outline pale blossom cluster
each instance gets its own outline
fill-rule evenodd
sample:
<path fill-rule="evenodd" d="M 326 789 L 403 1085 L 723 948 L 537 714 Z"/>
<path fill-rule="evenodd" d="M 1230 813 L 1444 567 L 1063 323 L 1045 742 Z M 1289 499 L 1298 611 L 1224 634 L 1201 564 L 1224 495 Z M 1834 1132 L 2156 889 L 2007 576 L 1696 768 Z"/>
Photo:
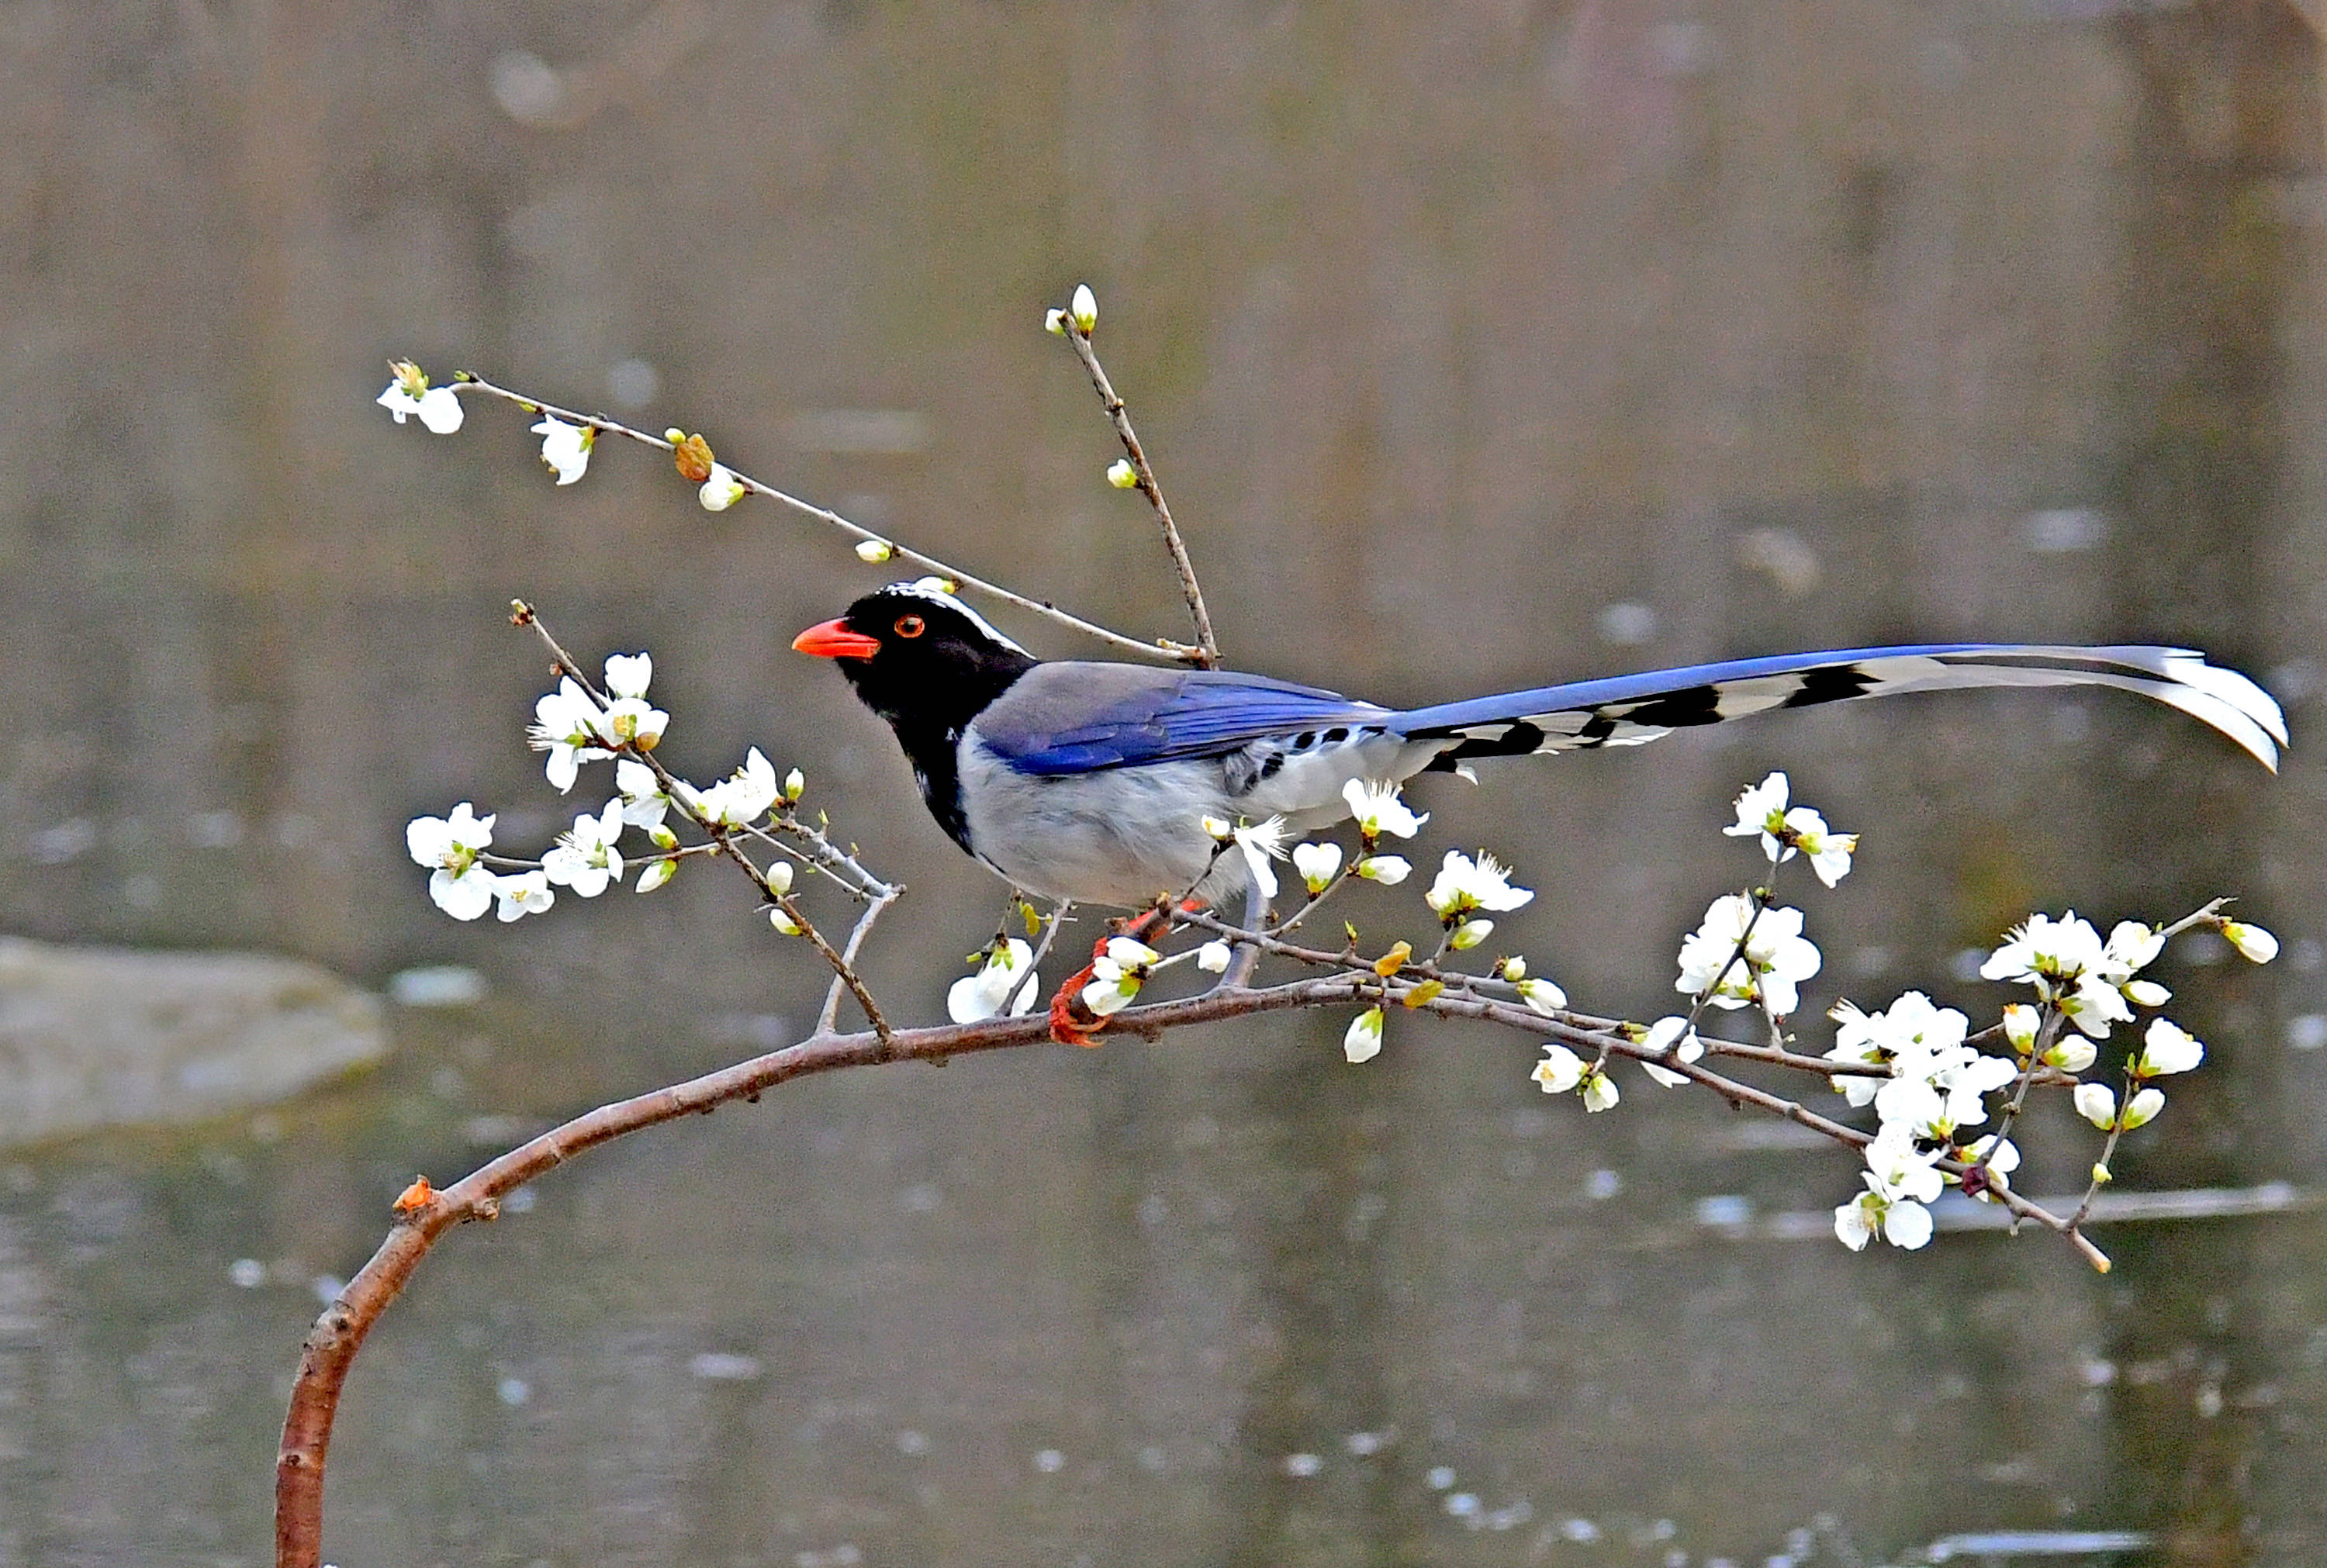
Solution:
<path fill-rule="evenodd" d="M 649 751 L 658 744 L 668 724 L 669 714 L 645 701 L 653 669 L 650 655 L 610 656 L 605 664 L 605 686 L 610 700 L 603 705 L 571 675 L 561 678 L 559 688 L 537 701 L 535 723 L 528 728 L 528 744 L 547 753 L 546 771 L 548 781 L 563 794 L 573 789 L 582 764 L 627 749 Z"/>
<path fill-rule="evenodd" d="M 1803 916 L 1799 910 L 1771 906 L 1751 895 L 1727 894 L 1715 900 L 1696 930 L 1685 938 L 1679 951 L 1677 990 L 1726 1010 L 1758 1003 L 1771 1018 L 1789 1018 L 1799 1006 L 1799 985 L 1818 973 L 1823 961 L 1818 947 L 1802 936 Z"/>
<path fill-rule="evenodd" d="M 1082 988 L 1079 1000 L 1094 1015 L 1104 1018 L 1130 1003 L 1162 956 L 1156 949 L 1133 938 L 1118 936 L 1108 940 L 1089 968 L 1094 978 Z"/>
<path fill-rule="evenodd" d="M 1982 1139 L 1967 1144 L 1958 1133 L 1987 1121 L 1986 1096 L 2012 1082 L 2020 1070 L 2013 1060 L 1982 1052 L 1967 1042 L 1968 1019 L 1957 1009 L 1938 1007 L 1922 993 L 1910 991 L 1880 1012 L 1869 1013 L 1846 1001 L 1836 1005 L 1836 1043 L 1827 1058 L 1855 1065 L 1888 1067 L 1891 1076 L 1838 1075 L 1831 1082 L 1855 1106 L 1874 1105 L 1879 1123 L 1877 1136 L 1865 1149 L 1864 1191 L 1834 1213 L 1837 1237 L 1856 1251 L 1878 1235 L 1901 1247 L 1920 1248 L 1930 1239 L 1931 1221 L 1926 1207 L 1948 1182 L 1938 1163 L 1943 1157 L 1984 1162 L 1989 1182 L 1999 1187 L 2019 1163 L 2018 1150 L 2007 1140 Z"/>
<path fill-rule="evenodd" d="M 955 982 L 947 994 L 948 1016 L 958 1024 L 982 1022 L 1006 1013 L 1012 1016 L 1023 1015 L 1033 1006 L 1039 984 L 1028 942 L 1013 938 L 998 940 L 976 961 L 980 965 L 976 973 Z"/>

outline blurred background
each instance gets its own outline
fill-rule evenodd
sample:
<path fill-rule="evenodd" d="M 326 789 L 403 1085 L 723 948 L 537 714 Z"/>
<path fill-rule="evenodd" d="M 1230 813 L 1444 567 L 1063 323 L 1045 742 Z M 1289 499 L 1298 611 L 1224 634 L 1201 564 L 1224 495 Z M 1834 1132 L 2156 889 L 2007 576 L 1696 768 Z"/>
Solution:
<path fill-rule="evenodd" d="M 546 662 L 504 613 L 523 594 L 578 655 L 651 649 L 674 766 L 709 779 L 757 743 L 911 893 L 867 966 L 896 1016 L 932 1019 L 1000 893 L 928 823 L 888 737 L 790 637 L 889 574 L 764 502 L 710 516 L 655 453 L 605 442 L 580 486 L 553 489 L 517 411 L 478 399 L 450 440 L 374 407 L 392 355 L 710 440 L 734 464 L 971 569 L 1146 636 L 1185 630 L 1145 504 L 1102 483 L 1114 443 L 1043 310 L 1087 278 L 1102 302 L 1099 347 L 1142 426 L 1237 665 L 1399 703 L 1731 655 L 1928 638 L 2187 642 L 2258 676 L 2288 705 L 2297 742 L 2278 780 L 2180 714 L 2112 695 L 1959 695 L 1814 713 L 1424 788 L 1424 847 L 1493 845 L 1540 894 L 1497 934 L 1593 1008 L 1665 1012 L 1677 938 L 1754 861 L 1716 831 L 1737 789 L 1776 764 L 1864 848 L 1840 891 L 1799 888 L 1827 962 L 1803 1012 L 1920 986 L 1989 1017 L 2005 996 L 1964 964 L 2033 907 L 2163 920 L 2223 892 L 2287 940 L 2269 970 L 2183 938 L 2160 968 L 2210 1061 L 2117 1159 L 2120 1188 L 2279 1190 L 2284 1213 L 2103 1228 L 2105 1279 L 2050 1237 L 1943 1234 L 1927 1254 L 1852 1255 L 1817 1231 L 1858 1183 L 1846 1154 L 1630 1078 L 1607 1116 L 1536 1093 L 1523 1041 L 1405 1022 L 1361 1071 L 1326 1016 L 834 1078 L 596 1153 L 434 1255 L 357 1364 L 332 1457 L 327 1554 L 342 1564 L 1854 1563 L 1956 1559 L 2296 1564 L 2327 1556 L 2327 1231 L 2308 1201 L 2327 1176 L 2326 773 L 2315 741 L 2327 598 L 2327 192 L 2316 5 L 2092 0 L 1478 0 L 1436 6 L 541 0 L 318 8 L 204 0 L 71 7 L 30 0 L 0 10 L 0 928 L 14 938 L 304 957 L 376 990 L 423 965 L 475 970 L 482 1001 L 389 1007 L 378 1069 L 266 1111 L 0 1153 L 0 1564 L 264 1562 L 277 1428 L 299 1339 L 416 1170 L 444 1182 L 558 1117 L 797 1038 L 822 986 L 728 877 L 465 927 L 428 904 L 402 825 L 468 798 L 536 852 L 611 779 L 556 798 L 520 739 Z M 2078 1184 L 2097 1140 L 2051 1106 L 2029 1128 L 2028 1191 Z M 1420 924 L 1414 885 L 1351 901 L 1369 931 Z M 1043 652 L 1091 650 L 997 611 Z"/>

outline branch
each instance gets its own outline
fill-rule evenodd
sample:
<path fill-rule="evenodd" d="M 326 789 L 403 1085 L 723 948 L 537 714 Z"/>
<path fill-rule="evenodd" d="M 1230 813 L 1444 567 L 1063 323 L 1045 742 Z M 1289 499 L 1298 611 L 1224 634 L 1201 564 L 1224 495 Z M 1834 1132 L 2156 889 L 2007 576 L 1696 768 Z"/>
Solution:
<path fill-rule="evenodd" d="M 837 514 L 731 468 L 737 484 L 861 541 L 883 545 L 895 558 L 1133 654 L 1202 666 L 1217 661 L 1207 650 L 1164 639 L 1145 642 L 1065 611 L 1051 602 L 1027 597 L 895 542 Z M 474 389 L 510 403 L 526 411 L 542 413 L 592 430 L 618 435 L 668 453 L 676 452 L 679 443 L 599 415 L 590 415 L 553 405 L 495 384 L 469 371 L 459 371 L 453 385 L 460 389 Z"/>
<path fill-rule="evenodd" d="M 1192 562 L 1142 445 L 1129 419 L 1126 404 L 1114 389 L 1093 350 L 1089 329 L 1070 318 L 1062 320 L 1063 334 L 1086 369 L 1132 467 L 1137 488 L 1149 499 L 1158 520 L 1165 546 L 1177 574 L 1200 646 L 1191 661 L 1203 667 L 1217 667 L 1220 661 L 1218 645 Z"/>
<path fill-rule="evenodd" d="M 696 1078 L 588 1112 L 509 1152 L 441 1192 L 417 1182 L 381 1246 L 317 1320 L 304 1342 L 278 1453 L 276 1488 L 277 1568 L 318 1568 L 324 1471 L 336 1410 L 348 1371 L 369 1333 L 444 1233 L 456 1224 L 498 1218 L 500 1200 L 510 1191 L 592 1148 L 632 1132 L 758 1095 L 795 1078 L 904 1059 L 935 1062 L 969 1052 L 1034 1045 L 1047 1041 L 1048 1019 L 1037 1016 L 892 1031 L 818 1034 L 797 1044 Z M 1323 976 L 1267 989 L 1154 1004 L 1117 1014 L 1119 1025 L 1146 1034 L 1202 1022 L 1345 1002 L 1356 994 L 1355 982 Z"/>

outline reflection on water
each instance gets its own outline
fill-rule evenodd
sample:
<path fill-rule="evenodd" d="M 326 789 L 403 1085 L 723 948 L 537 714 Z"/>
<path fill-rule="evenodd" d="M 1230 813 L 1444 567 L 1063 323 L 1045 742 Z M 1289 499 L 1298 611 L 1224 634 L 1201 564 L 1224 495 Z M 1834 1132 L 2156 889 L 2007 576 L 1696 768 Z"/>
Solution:
<path fill-rule="evenodd" d="M 1772 762 L 1867 845 L 1858 876 L 1811 906 L 1831 985 L 1873 1003 L 1913 983 L 1974 1003 L 1948 966 L 2041 900 L 2104 916 L 2174 914 L 2224 891 L 2289 938 L 2271 972 L 2179 950 L 2163 976 L 2216 1059 L 2117 1162 L 2125 1188 L 2322 1183 L 2322 784 L 2306 738 L 2320 677 L 2323 439 L 2317 46 L 2293 8 L 2028 6 L 1665 10 L 1593 1 L 1427 9 L 651 7 L 556 28 L 533 11 L 12 19 L 0 263 L 10 286 L 0 525 L 12 723 L 0 728 L 0 906 L 23 935 L 299 951 L 373 982 L 429 962 L 474 966 L 492 996 L 472 1009 L 397 1009 L 397 1054 L 373 1078 L 233 1125 L 82 1141 L 0 1163 L 0 1563 L 259 1561 L 284 1380 L 319 1294 L 361 1263 L 415 1170 L 444 1181 L 549 1120 L 790 1037 L 818 989 L 716 876 L 501 930 L 444 921 L 401 857 L 403 820 L 465 797 L 501 809 L 501 842 L 538 845 L 571 817 L 517 741 L 542 670 L 500 615 L 523 593 L 579 652 L 654 650 L 674 765 L 702 778 L 761 743 L 915 892 L 870 966 L 902 1013 L 930 1014 L 996 895 L 929 826 L 883 734 L 787 641 L 870 580 L 840 544 L 749 504 L 717 518 L 629 451 L 553 492 L 517 419 L 481 408 L 446 442 L 370 407 L 391 351 L 712 434 L 723 454 L 950 558 L 1134 629 L 1174 631 L 1175 594 L 1137 506 L 1098 480 L 1114 452 L 1039 311 L 1083 273 L 1100 287 L 1110 366 L 1139 413 L 1238 662 L 1395 701 L 1739 652 L 1930 635 L 2192 640 L 2267 677 L 2292 703 L 2298 743 L 2276 784 L 2170 713 L 2028 695 L 1889 705 L 1432 786 L 1433 832 L 1510 852 L 1543 896 L 1500 932 L 1593 1003 L 1659 1012 L 1677 934 L 1738 873 L 1721 803 Z M 1535 1095 L 1516 1042 L 1416 1026 L 1353 1072 L 1325 1019 L 809 1082 L 561 1170 L 500 1224 L 451 1237 L 358 1363 L 332 1461 L 331 1551 L 337 1562 L 1844 1563 L 2154 1541 L 2145 1561 L 2303 1563 L 2321 1553 L 2327 1284 L 2315 1212 L 2113 1227 L 2105 1281 L 2045 1239 L 1951 1233 L 1917 1259 L 1770 1237 L 1768 1218 L 1842 1200 L 1849 1162 L 1641 1084 L 1607 1117 Z M 2060 1190 L 2088 1158 L 2063 1115 L 2023 1185 Z"/>

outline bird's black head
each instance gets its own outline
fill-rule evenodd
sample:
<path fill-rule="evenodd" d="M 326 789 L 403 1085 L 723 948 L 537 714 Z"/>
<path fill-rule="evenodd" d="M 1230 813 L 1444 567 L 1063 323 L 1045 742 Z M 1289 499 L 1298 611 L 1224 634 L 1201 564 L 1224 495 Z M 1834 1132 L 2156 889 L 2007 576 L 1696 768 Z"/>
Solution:
<path fill-rule="evenodd" d="M 794 649 L 833 659 L 864 702 L 894 727 L 910 754 L 935 742 L 949 751 L 973 718 L 1038 661 L 953 596 L 930 583 L 899 583 L 857 599 L 841 617 L 808 629 L 793 641 Z"/>

